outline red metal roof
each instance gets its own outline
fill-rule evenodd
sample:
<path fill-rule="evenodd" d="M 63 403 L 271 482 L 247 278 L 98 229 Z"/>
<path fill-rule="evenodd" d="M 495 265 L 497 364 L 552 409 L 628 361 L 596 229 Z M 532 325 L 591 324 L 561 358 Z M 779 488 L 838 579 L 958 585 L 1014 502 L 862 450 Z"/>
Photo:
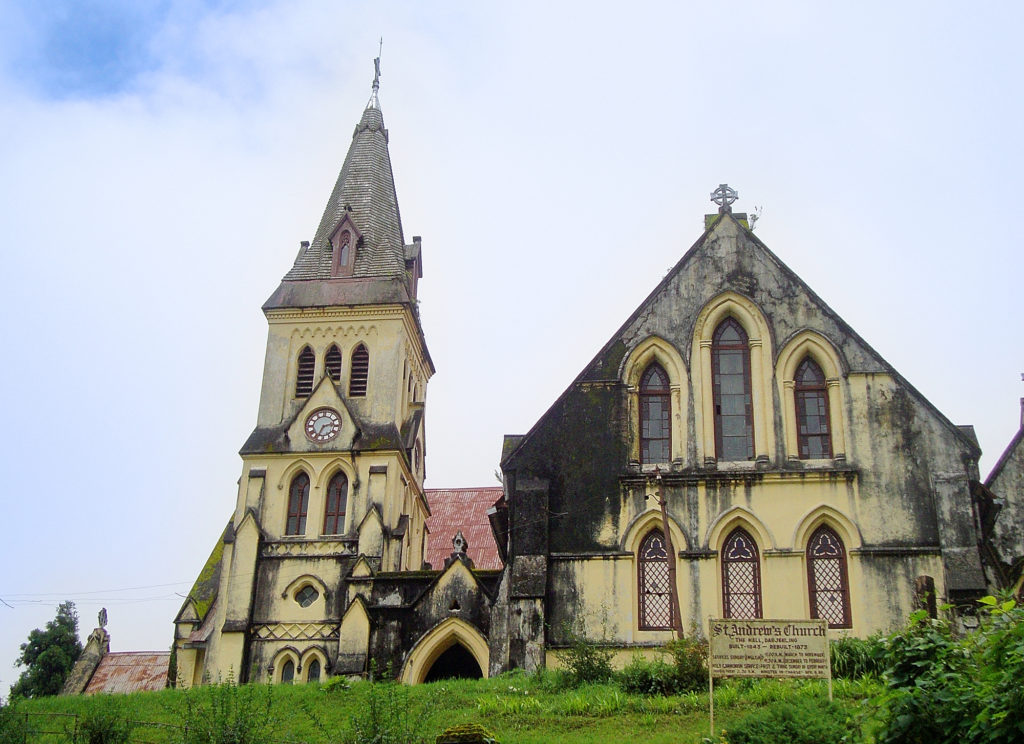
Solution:
<path fill-rule="evenodd" d="M 110 693 L 128 693 L 166 689 L 170 656 L 170 652 L 110 652 L 103 657 L 85 689 L 83 694 Z"/>
<path fill-rule="evenodd" d="M 494 487 L 446 489 L 426 489 L 425 493 L 431 512 L 427 525 L 429 532 L 425 560 L 436 570 L 443 569 L 445 561 L 453 551 L 452 540 L 460 529 L 468 544 L 468 554 L 477 569 L 499 569 L 503 567 L 487 516 L 487 511 L 502 495 L 502 487 Z"/>

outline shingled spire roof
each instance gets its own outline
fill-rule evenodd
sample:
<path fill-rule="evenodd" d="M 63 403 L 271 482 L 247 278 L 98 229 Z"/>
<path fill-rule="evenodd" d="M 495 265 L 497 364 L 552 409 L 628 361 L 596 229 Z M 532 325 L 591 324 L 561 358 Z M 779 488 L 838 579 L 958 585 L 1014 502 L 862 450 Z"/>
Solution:
<path fill-rule="evenodd" d="M 331 279 L 332 251 L 330 238 L 347 213 L 363 239 L 358 247 L 352 276 L 359 278 L 403 277 L 405 270 L 404 240 L 388 147 L 388 135 L 375 95 L 371 100 L 353 134 L 353 139 L 313 240 L 298 256 L 293 267 L 284 277 L 284 281 Z"/>

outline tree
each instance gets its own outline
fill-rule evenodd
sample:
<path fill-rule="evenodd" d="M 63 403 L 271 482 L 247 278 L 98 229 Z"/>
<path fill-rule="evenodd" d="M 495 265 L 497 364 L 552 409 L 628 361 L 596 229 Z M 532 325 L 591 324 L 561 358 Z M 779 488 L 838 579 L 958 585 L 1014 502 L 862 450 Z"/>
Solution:
<path fill-rule="evenodd" d="M 20 645 L 21 652 L 16 661 L 18 665 L 26 667 L 10 690 L 11 697 L 38 697 L 57 694 L 61 691 L 65 681 L 82 650 L 78 635 L 78 616 L 73 602 L 65 601 L 58 606 L 55 618 L 47 623 L 44 630 L 36 629 L 31 631 L 27 642 Z"/>

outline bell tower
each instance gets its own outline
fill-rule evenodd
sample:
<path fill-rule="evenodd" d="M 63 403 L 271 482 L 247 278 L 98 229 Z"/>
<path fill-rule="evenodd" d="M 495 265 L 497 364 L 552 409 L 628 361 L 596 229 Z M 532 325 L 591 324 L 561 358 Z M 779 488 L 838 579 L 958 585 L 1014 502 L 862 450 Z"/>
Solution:
<path fill-rule="evenodd" d="M 340 618 L 347 604 L 345 582 L 358 560 L 378 572 L 419 570 L 423 566 L 428 508 L 423 489 L 425 450 L 424 410 L 427 384 L 434 371 L 419 318 L 416 295 L 422 272 L 421 238 L 404 239 L 383 117 L 378 99 L 379 57 L 371 97 L 352 135 L 351 144 L 312 241 L 303 241 L 293 265 L 262 308 L 270 326 L 256 426 L 240 451 L 243 463 L 235 509 L 223 539 L 205 569 L 209 606 L 203 607 L 202 576 L 176 619 L 180 676 L 186 684 L 219 679 L 284 681 L 299 668 L 330 668 L 332 648 L 337 649 Z M 283 641 L 317 650 L 314 659 L 282 657 Z"/>

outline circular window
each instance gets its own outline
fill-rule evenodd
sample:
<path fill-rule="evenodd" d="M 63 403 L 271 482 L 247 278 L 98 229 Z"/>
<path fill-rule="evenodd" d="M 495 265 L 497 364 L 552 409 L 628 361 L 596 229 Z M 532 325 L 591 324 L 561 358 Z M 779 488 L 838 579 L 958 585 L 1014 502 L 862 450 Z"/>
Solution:
<path fill-rule="evenodd" d="M 319 593 L 313 586 L 307 585 L 296 593 L 295 600 L 304 608 L 309 606 L 319 598 Z"/>

